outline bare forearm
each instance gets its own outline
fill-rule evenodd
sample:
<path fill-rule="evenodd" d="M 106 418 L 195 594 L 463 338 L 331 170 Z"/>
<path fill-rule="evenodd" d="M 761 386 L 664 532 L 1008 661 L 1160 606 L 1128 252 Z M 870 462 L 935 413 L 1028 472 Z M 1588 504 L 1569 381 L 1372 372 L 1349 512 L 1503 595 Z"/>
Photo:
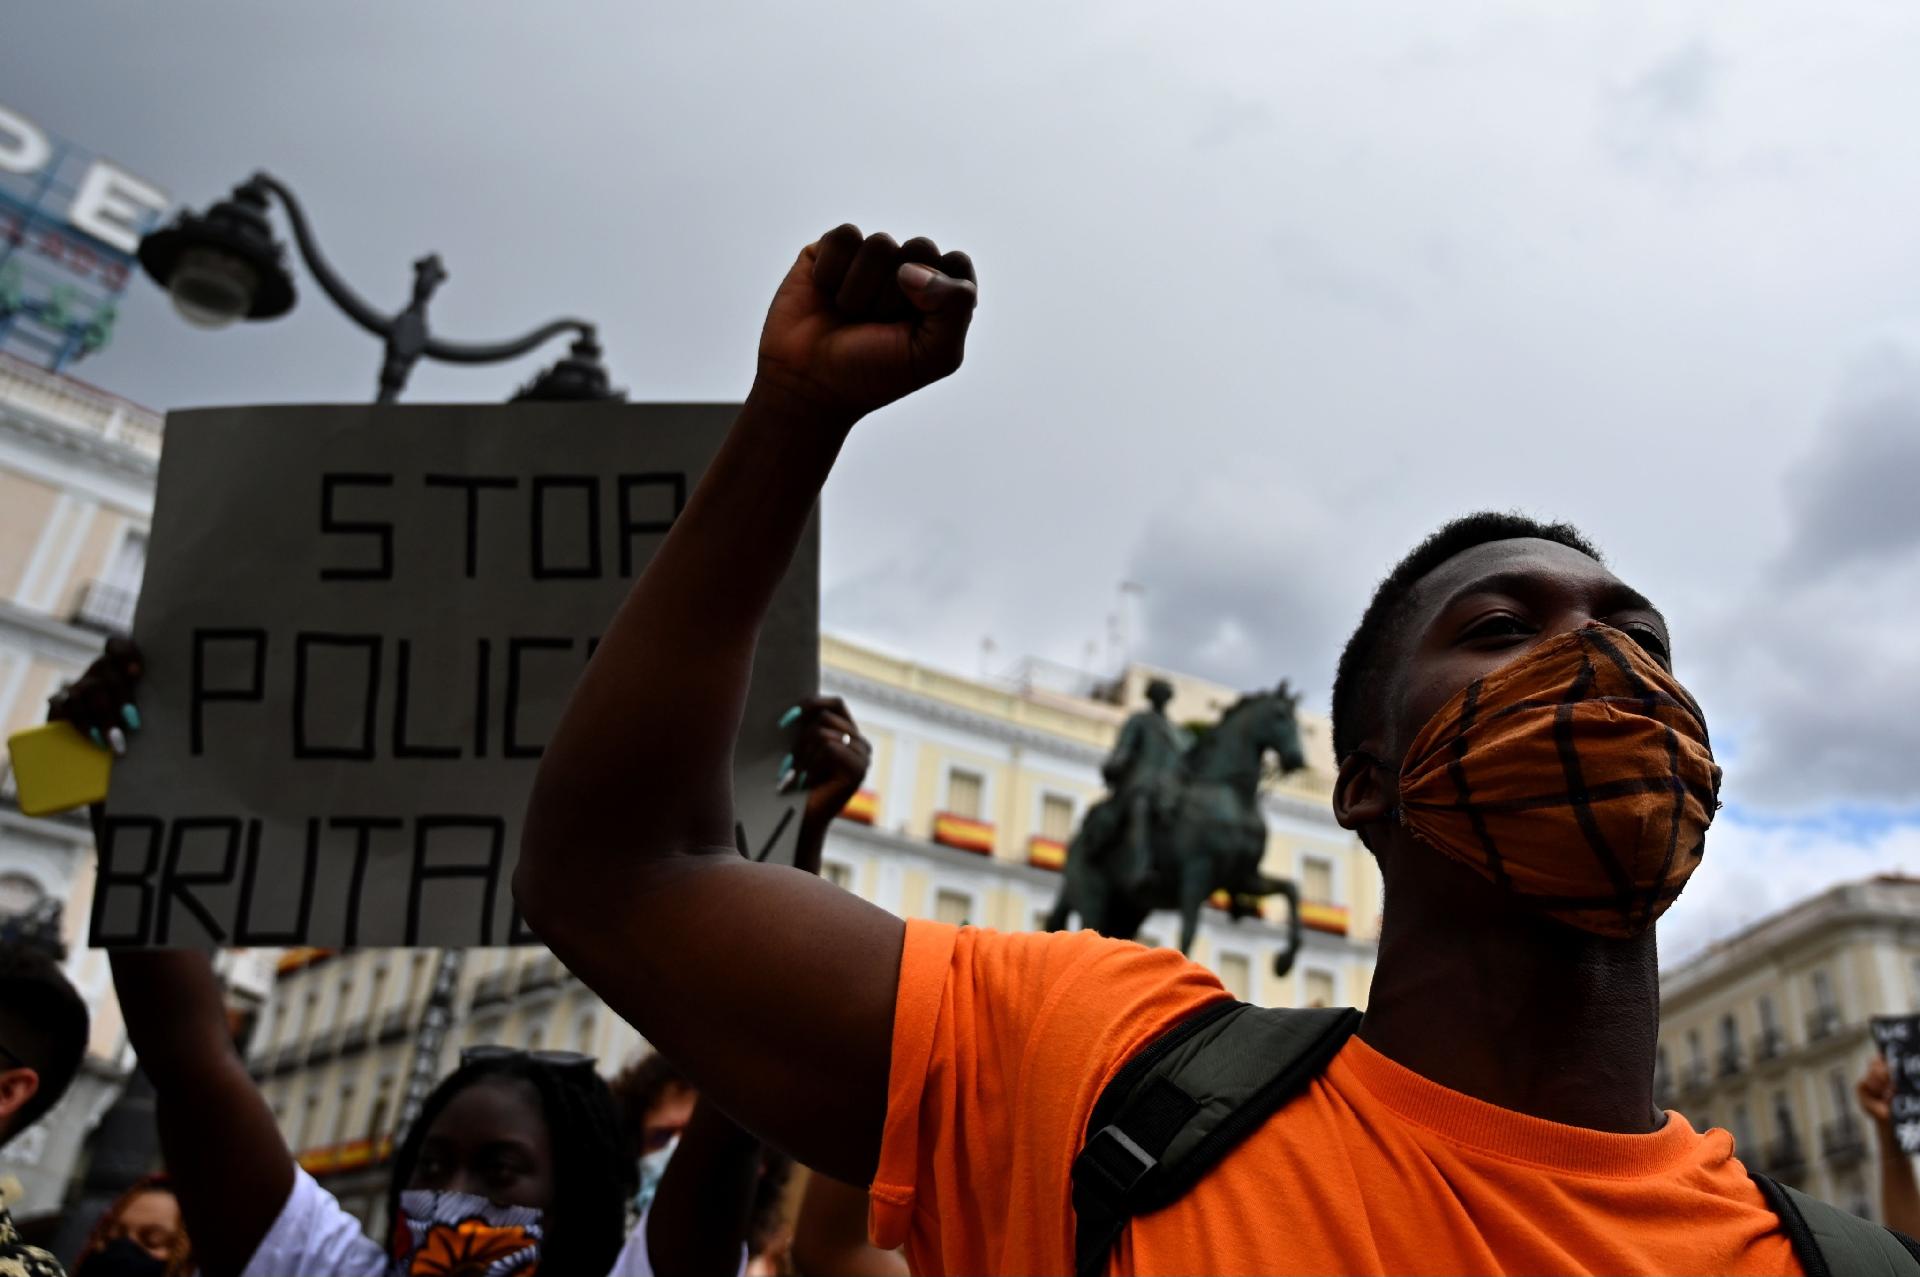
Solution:
<path fill-rule="evenodd" d="M 867 1226 L 868 1199 L 865 1190 L 815 1171 L 809 1177 L 794 1232 L 793 1254 L 795 1265 L 804 1277 L 906 1277 L 908 1268 L 901 1254 L 870 1245 Z"/>
<path fill-rule="evenodd" d="M 1885 1224 L 1912 1237 L 1920 1238 L 1920 1183 L 1917 1183 L 1911 1157 L 1901 1149 L 1890 1122 L 1877 1122 L 1876 1127 L 1882 1190 L 1882 1208 Z"/>
<path fill-rule="evenodd" d="M 707 1273 L 728 1277 L 738 1271 L 743 1246 L 747 1245 L 761 1161 L 761 1143 L 727 1117 L 717 1105 L 704 1099 L 697 1107 L 665 1172 L 648 1215 L 647 1248 L 655 1272 L 695 1275 Z"/>
<path fill-rule="evenodd" d="M 624 876 L 648 857 L 731 843 L 730 762 L 762 620 L 803 532 L 846 429 L 751 395 L 708 473 L 603 638 L 547 750 L 529 806 L 517 888 L 526 893 L 529 917 L 536 915 L 543 888 L 558 879 L 593 875 L 610 868 Z"/>
<path fill-rule="evenodd" d="M 224 1000 L 208 954 L 182 951 L 116 951 L 110 956 L 116 990 L 134 1052 L 156 1091 L 156 1119 L 164 1161 L 175 1186 L 202 1271 L 211 1277 L 241 1272 L 282 1208 L 293 1184 L 293 1164 L 269 1108 L 243 1066 L 228 1035 Z"/>

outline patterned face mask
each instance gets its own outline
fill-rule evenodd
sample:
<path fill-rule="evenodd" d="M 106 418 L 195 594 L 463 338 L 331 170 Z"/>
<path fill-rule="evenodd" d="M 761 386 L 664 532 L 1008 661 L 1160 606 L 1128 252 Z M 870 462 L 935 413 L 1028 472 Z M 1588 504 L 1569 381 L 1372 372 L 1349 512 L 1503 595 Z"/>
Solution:
<path fill-rule="evenodd" d="M 542 1212 L 535 1208 L 497 1205 L 480 1196 L 464 1193 L 406 1190 L 400 1195 L 401 1218 L 393 1235 L 393 1272 L 411 1277 L 532 1277 L 539 1269 Z"/>
<path fill-rule="evenodd" d="M 1705 832 L 1716 810 L 1721 773 L 1712 756 L 1704 717 L 1694 699 L 1639 643 L 1620 631 L 1596 624 L 1555 638 L 1464 688 L 1429 720 L 1409 749 L 1399 777 L 1399 819 L 1421 840 L 1555 919 L 1603 936 L 1625 938 L 1641 934 L 1669 907 L 1702 857 Z"/>

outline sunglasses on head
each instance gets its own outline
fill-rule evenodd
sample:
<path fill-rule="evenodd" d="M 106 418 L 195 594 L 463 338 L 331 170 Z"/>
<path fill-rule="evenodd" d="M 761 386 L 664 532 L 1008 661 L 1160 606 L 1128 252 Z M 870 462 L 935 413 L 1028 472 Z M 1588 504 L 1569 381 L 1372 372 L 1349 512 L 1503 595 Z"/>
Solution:
<path fill-rule="evenodd" d="M 461 1050 L 459 1058 L 462 1067 L 477 1063 L 521 1059 L 558 1069 L 585 1068 L 591 1069 L 597 1059 L 591 1055 L 567 1050 L 531 1050 L 493 1044 L 467 1046 Z"/>

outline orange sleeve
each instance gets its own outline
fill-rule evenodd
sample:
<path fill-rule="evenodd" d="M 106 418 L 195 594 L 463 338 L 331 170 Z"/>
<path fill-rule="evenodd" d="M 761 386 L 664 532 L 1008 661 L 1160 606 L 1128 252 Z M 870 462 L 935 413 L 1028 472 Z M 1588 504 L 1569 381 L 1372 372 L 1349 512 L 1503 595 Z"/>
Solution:
<path fill-rule="evenodd" d="M 1164 1028 L 1203 1005 L 1228 996 L 1212 974 L 1176 953 L 1081 932 L 1008 934 L 910 919 L 906 926 L 893 1030 L 889 1096 L 879 1163 L 871 1190 L 871 1232 L 875 1244 L 889 1248 L 906 1244 L 916 1272 L 1048 1271 L 1071 1267 L 1070 1173 L 1092 1105 L 1115 1070 Z"/>

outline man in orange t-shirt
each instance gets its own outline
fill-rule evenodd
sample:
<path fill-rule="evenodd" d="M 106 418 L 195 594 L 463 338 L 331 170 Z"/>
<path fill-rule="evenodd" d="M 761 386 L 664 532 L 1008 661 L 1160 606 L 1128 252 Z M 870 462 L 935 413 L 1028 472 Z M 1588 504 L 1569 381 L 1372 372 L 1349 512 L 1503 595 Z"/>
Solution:
<path fill-rule="evenodd" d="M 1365 1021 L 1327 1069 L 1172 1206 L 1132 1220 L 1110 1258 L 1113 1272 L 1784 1273 L 1800 1271 L 1786 1238 L 1722 1132 L 1699 1133 L 1651 1100 L 1659 993 L 1653 924 L 1699 859 L 1719 784 L 1699 709 L 1670 674 L 1666 622 L 1569 527 L 1478 515 L 1438 532 L 1385 579 L 1342 658 L 1335 694 L 1336 816 L 1378 856 L 1389 902 Z M 524 916 L 566 962 L 736 1119 L 834 1177 L 871 1185 L 875 1242 L 905 1245 L 918 1272 L 1064 1272 L 1073 1266 L 1070 1170 L 1101 1088 L 1136 1051 L 1190 1012 L 1227 996 L 1209 973 L 1175 954 L 1083 934 L 1008 935 L 901 920 L 813 877 L 733 853 L 730 758 L 760 624 L 838 451 L 861 416 L 957 369 L 977 294 L 971 262 L 922 238 L 901 244 L 845 226 L 804 249 L 769 307 L 754 386 L 724 447 L 600 645 L 541 764 L 515 884 Z"/>

